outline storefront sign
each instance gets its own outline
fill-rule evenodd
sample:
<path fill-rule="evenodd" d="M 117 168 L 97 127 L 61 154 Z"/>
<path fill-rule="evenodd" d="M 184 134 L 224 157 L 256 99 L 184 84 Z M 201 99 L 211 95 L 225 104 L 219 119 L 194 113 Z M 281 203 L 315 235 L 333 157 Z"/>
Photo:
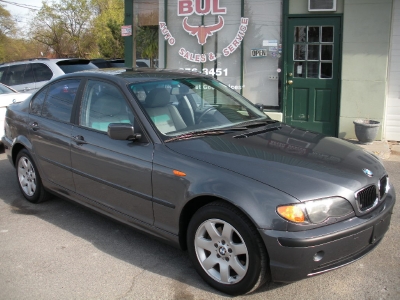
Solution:
<path fill-rule="evenodd" d="M 277 47 L 278 45 L 278 41 L 276 40 L 263 40 L 263 46 L 266 47 L 264 46 L 269 47 Z"/>
<path fill-rule="evenodd" d="M 211 13 L 212 15 L 225 14 L 227 13 L 227 9 L 223 7 L 222 9 L 219 5 L 219 0 L 178 0 L 178 16 L 189 16 L 195 13 L 198 15 L 206 15 Z"/>
<path fill-rule="evenodd" d="M 251 57 L 263 57 L 267 56 L 267 49 L 251 49 Z"/>
<path fill-rule="evenodd" d="M 221 15 L 227 14 L 227 7 L 220 7 L 220 0 L 178 0 L 177 11 L 177 16 L 184 16 L 182 23 L 182 27 L 188 34 L 197 38 L 198 44 L 203 45 L 207 44 L 207 39 L 217 32 L 223 29 L 224 25 L 224 19 Z M 222 52 L 224 56 L 228 56 L 234 52 L 241 44 L 247 30 L 249 19 L 247 18 L 241 18 L 238 31 L 231 43 L 224 48 Z M 217 58 L 216 54 L 212 52 L 204 53 L 194 53 L 187 50 L 183 47 L 181 47 L 178 52 L 180 56 L 193 63 L 205 63 L 208 61 L 213 61 Z M 193 25 L 190 21 L 189 17 L 194 14 L 199 15 L 218 15 L 218 20 L 215 24 L 207 25 Z M 176 41 L 167 27 L 166 22 L 159 22 L 160 30 L 164 37 L 168 42 L 172 47 Z"/>
<path fill-rule="evenodd" d="M 216 32 L 222 29 L 224 25 L 224 20 L 222 16 L 218 16 L 219 20 L 217 24 L 205 26 L 204 25 L 198 26 L 192 26 L 187 23 L 188 17 L 185 17 L 183 21 L 183 27 L 186 32 L 193 36 L 197 36 L 198 42 L 200 45 L 204 45 L 206 42 L 207 37 L 212 36 L 214 32 Z"/>
<path fill-rule="evenodd" d="M 132 25 L 123 25 L 125 26 L 121 26 L 121 36 L 131 36 L 132 34 Z"/>
<path fill-rule="evenodd" d="M 175 40 L 168 29 L 165 22 L 159 22 L 160 29 L 162 34 L 163 34 L 165 40 L 169 41 L 168 42 L 171 46 L 175 44 Z"/>

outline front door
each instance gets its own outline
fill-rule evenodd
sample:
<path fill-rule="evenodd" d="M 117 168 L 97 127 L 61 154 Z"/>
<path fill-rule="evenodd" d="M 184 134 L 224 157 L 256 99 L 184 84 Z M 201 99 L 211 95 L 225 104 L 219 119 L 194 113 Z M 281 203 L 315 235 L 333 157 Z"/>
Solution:
<path fill-rule="evenodd" d="M 341 24 L 340 17 L 316 17 L 312 18 L 289 18 L 288 24 L 287 69 L 286 93 L 287 97 L 285 115 L 285 123 L 305 129 L 337 137 L 339 100 L 339 80 L 340 72 L 339 68 L 340 56 L 340 40 Z"/>
<path fill-rule="evenodd" d="M 90 206 L 125 219 L 136 224 L 153 224 L 152 187 L 151 177 L 152 169 L 153 145 L 149 143 L 141 143 L 137 141 L 121 140 L 113 140 L 107 136 L 108 124 L 113 123 L 125 123 L 133 125 L 137 123 L 127 100 L 118 87 L 110 83 L 92 79 L 87 82 L 80 107 L 79 124 L 72 129 L 71 157 L 73 176 L 76 192 L 85 198 Z"/>

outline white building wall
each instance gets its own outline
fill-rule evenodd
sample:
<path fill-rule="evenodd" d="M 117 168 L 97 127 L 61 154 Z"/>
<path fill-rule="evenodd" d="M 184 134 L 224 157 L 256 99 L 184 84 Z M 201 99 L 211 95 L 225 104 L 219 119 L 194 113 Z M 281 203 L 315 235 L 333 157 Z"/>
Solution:
<path fill-rule="evenodd" d="M 393 13 L 392 26 L 391 41 L 389 61 L 388 88 L 388 95 L 386 111 L 386 117 L 385 136 L 387 140 L 400 141 L 400 0 L 393 0 Z"/>

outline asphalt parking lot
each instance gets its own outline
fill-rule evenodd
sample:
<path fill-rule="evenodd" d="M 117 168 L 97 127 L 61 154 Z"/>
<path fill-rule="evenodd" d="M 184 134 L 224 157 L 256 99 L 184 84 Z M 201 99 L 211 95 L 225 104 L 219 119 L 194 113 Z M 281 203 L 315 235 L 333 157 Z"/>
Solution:
<path fill-rule="evenodd" d="M 31 204 L 24 199 L 18 188 L 14 169 L 3 152 L 0 156 L 0 299 L 222 299 L 226 297 L 217 292 L 204 283 L 194 270 L 186 252 L 181 251 L 73 203 L 57 198 L 38 205 Z M 390 229 L 381 243 L 374 251 L 355 263 L 325 274 L 290 284 L 267 284 L 253 294 L 236 298 L 255 299 L 400 299 L 400 205 L 397 201 Z M 400 155 L 394 155 L 384 161 L 391 180 L 400 196 Z"/>

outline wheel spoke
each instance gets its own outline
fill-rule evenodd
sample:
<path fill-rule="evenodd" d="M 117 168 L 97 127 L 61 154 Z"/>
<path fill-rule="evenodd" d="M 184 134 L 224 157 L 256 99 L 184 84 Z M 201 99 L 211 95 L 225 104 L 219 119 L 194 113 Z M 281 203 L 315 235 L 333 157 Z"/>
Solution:
<path fill-rule="evenodd" d="M 26 186 L 27 184 L 27 182 L 26 177 L 22 176 L 21 175 L 19 179 L 21 186 Z"/>
<path fill-rule="evenodd" d="M 223 283 L 228 283 L 229 281 L 230 274 L 229 269 L 229 265 L 227 263 L 223 262 L 219 264 L 220 268 L 220 272 L 221 280 Z"/>
<path fill-rule="evenodd" d="M 30 188 L 32 192 L 32 196 L 36 190 L 36 182 L 34 181 L 33 180 L 30 184 Z"/>
<path fill-rule="evenodd" d="M 27 170 L 29 169 L 28 162 L 28 160 L 24 158 L 23 160 L 22 158 L 22 167 Z"/>
<path fill-rule="evenodd" d="M 225 239 L 231 243 L 232 240 L 232 236 L 235 230 L 234 229 L 230 224 L 226 223 L 225 222 L 222 233 L 222 237 L 226 238 Z"/>
<path fill-rule="evenodd" d="M 218 231 L 215 226 L 215 223 L 208 221 L 205 225 L 205 227 L 208 233 L 212 240 L 216 240 L 216 239 L 220 238 L 220 235 Z"/>
<path fill-rule="evenodd" d="M 248 254 L 246 245 L 242 243 L 243 244 L 231 244 L 232 250 L 233 248 L 233 252 L 235 255 Z"/>
<path fill-rule="evenodd" d="M 213 254 L 212 253 L 209 257 L 202 262 L 201 262 L 203 266 L 206 270 L 210 270 L 212 268 L 217 264 L 218 260 L 218 258 Z"/>
<path fill-rule="evenodd" d="M 203 249 L 210 251 L 210 252 L 215 251 L 214 243 L 210 240 L 208 240 L 202 237 L 198 237 L 196 240 L 196 246 Z"/>
<path fill-rule="evenodd" d="M 237 257 L 236 257 L 230 261 L 231 263 L 230 265 L 233 270 L 241 277 L 242 277 L 246 274 L 247 270 L 247 267 L 242 265 L 239 261 Z"/>
<path fill-rule="evenodd" d="M 27 189 L 27 193 L 30 197 L 33 193 L 32 188 L 32 182 L 28 182 Z"/>

